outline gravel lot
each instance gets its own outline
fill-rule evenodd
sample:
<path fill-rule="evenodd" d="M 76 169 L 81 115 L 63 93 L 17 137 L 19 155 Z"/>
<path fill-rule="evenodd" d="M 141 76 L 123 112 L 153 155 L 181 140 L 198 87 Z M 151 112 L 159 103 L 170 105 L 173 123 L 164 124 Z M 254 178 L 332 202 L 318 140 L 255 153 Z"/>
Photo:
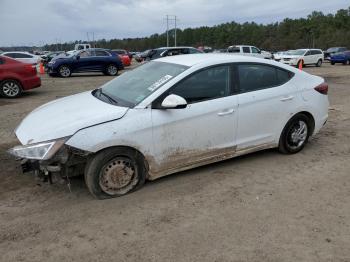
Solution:
<path fill-rule="evenodd" d="M 4 151 L 17 143 L 12 131 L 25 115 L 38 106 L 53 99 L 96 88 L 112 78 L 100 75 L 74 77 L 66 79 L 42 77 L 42 87 L 27 93 L 22 97 L 14 100 L 0 99 L 0 261 L 203 261 L 308 261 L 350 261 L 350 66 L 324 64 L 321 68 L 305 68 L 308 72 L 325 77 L 330 86 L 329 96 L 331 104 L 329 121 L 317 136 L 313 137 L 304 150 L 298 154 L 285 156 L 272 149 L 169 176 L 146 184 L 144 188 L 125 197 L 101 201 L 95 200 L 88 192 L 82 178 L 73 179 L 71 194 L 65 185 L 38 184 L 31 175 L 21 175 L 17 163 Z"/>

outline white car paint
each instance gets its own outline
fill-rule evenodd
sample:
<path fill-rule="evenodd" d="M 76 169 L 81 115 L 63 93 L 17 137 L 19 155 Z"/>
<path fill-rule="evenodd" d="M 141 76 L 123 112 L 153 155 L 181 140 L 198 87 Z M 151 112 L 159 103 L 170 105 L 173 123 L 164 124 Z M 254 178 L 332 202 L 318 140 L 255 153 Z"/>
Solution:
<path fill-rule="evenodd" d="M 281 55 L 279 56 L 280 60 L 280 62 L 289 65 L 293 66 L 297 66 L 300 61 L 303 61 L 304 66 L 305 65 L 316 65 L 319 61 L 323 62 L 324 58 L 324 55 L 322 50 L 318 49 L 300 49 L 296 50 L 291 50 L 287 52 L 285 52 Z M 296 52 L 300 52 L 300 54 L 293 54 Z M 317 52 L 317 54 L 313 54 L 313 52 Z"/>
<path fill-rule="evenodd" d="M 328 116 L 328 97 L 317 92 L 313 89 L 324 82 L 322 78 L 308 74 L 295 68 L 273 61 L 243 56 L 235 56 L 224 54 L 199 54 L 161 58 L 150 63 L 162 62 L 188 66 L 188 69 L 166 82 L 143 100 L 136 106 L 130 109 L 108 104 L 99 100 L 87 92 L 54 101 L 35 110 L 20 124 L 16 131 L 16 135 L 23 145 L 67 137 L 66 145 L 88 152 L 94 153 L 109 147 L 118 146 L 126 146 L 134 148 L 143 154 L 149 167 L 148 178 L 152 179 L 196 166 L 263 149 L 277 147 L 283 128 L 292 116 L 303 111 L 309 112 L 315 118 L 315 129 L 313 134 L 317 133 L 324 124 Z M 284 69 L 293 73 L 294 77 L 283 85 L 251 92 L 237 94 L 187 105 L 185 109 L 153 109 L 151 105 L 160 96 L 174 85 L 191 74 L 207 67 L 224 64 L 241 62 L 262 64 Z M 171 99 L 172 104 L 178 99 Z"/>
<path fill-rule="evenodd" d="M 272 54 L 271 53 L 260 49 L 254 46 L 244 45 L 236 45 L 228 47 L 228 52 L 231 54 L 240 55 L 249 56 L 266 59 L 270 59 L 272 58 Z"/>
<path fill-rule="evenodd" d="M 35 65 L 39 63 L 41 60 L 40 56 L 34 55 L 28 52 L 22 52 L 14 51 L 12 52 L 6 52 L 2 53 L 2 55 L 10 57 L 21 62 Z"/>

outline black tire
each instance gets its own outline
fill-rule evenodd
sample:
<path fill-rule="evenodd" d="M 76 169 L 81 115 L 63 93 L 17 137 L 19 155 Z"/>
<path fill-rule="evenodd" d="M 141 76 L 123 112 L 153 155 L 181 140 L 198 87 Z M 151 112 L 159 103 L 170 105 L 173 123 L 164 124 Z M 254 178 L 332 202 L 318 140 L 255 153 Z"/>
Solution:
<path fill-rule="evenodd" d="M 302 150 L 308 141 L 311 132 L 313 127 L 310 119 L 306 115 L 302 114 L 297 114 L 289 120 L 284 128 L 280 137 L 278 150 L 282 153 L 287 154 L 294 154 Z M 297 141 L 299 137 L 296 136 L 297 128 L 302 129 L 303 125 L 300 124 L 305 123 L 306 133 L 303 132 L 300 136 L 304 136 L 306 137 Z"/>
<path fill-rule="evenodd" d="M 122 196 L 128 193 L 130 193 L 140 188 L 145 182 L 147 171 L 143 156 L 139 152 L 123 147 L 116 147 L 114 148 L 109 148 L 99 152 L 89 159 L 86 166 L 84 175 L 86 184 L 91 194 L 98 199 L 104 199 Z M 124 180 L 126 176 L 128 180 Z"/>
<path fill-rule="evenodd" d="M 104 72 L 106 74 L 110 76 L 114 76 L 118 75 L 118 67 L 116 65 L 112 64 L 111 64 L 107 66 Z"/>
<path fill-rule="evenodd" d="M 322 65 L 322 59 L 319 59 L 317 63 L 316 62 L 316 67 L 321 67 Z"/>
<path fill-rule="evenodd" d="M 0 95 L 7 98 L 14 98 L 19 97 L 22 93 L 23 90 L 20 82 L 16 80 L 10 79 L 6 80 L 5 80 L 0 83 Z"/>
<path fill-rule="evenodd" d="M 347 61 L 343 62 L 343 65 L 349 65 L 350 64 L 350 60 L 345 60 Z"/>
<path fill-rule="evenodd" d="M 335 62 L 331 62 L 331 65 L 335 65 Z"/>
<path fill-rule="evenodd" d="M 58 70 L 58 75 L 61 77 L 65 78 L 70 77 L 72 72 L 71 71 L 70 67 L 67 65 L 61 65 Z"/>

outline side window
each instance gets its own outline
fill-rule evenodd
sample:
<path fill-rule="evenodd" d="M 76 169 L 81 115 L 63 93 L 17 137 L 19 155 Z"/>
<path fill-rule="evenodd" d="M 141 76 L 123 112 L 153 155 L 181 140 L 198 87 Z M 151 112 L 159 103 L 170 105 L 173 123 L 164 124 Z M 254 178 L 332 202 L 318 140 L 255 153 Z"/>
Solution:
<path fill-rule="evenodd" d="M 105 56 L 103 57 L 108 56 L 110 55 L 106 52 L 101 50 L 96 50 L 95 52 L 95 56 Z"/>
<path fill-rule="evenodd" d="M 16 58 L 32 58 L 32 56 L 27 54 L 19 53 L 17 53 L 15 54 Z"/>
<path fill-rule="evenodd" d="M 248 92 L 278 86 L 288 82 L 293 75 L 294 74 L 285 70 L 270 66 L 266 65 L 258 64 L 242 64 L 238 66 L 238 70 L 240 85 L 240 92 L 245 93 L 243 92 Z"/>
<path fill-rule="evenodd" d="M 180 52 L 182 54 L 189 54 L 190 53 L 188 48 L 183 48 L 185 49 L 181 49 Z"/>
<path fill-rule="evenodd" d="M 189 103 L 194 103 L 226 96 L 230 95 L 230 67 L 227 65 L 223 65 L 202 70 L 192 75 L 175 86 L 169 93 L 178 95 L 182 97 Z"/>
<path fill-rule="evenodd" d="M 80 57 L 83 57 L 81 58 L 85 57 L 89 57 L 92 55 L 87 51 L 83 51 L 81 52 L 80 53 Z"/>
<path fill-rule="evenodd" d="M 257 48 L 253 47 L 251 47 L 252 51 L 252 53 L 260 53 L 260 52 Z"/>
<path fill-rule="evenodd" d="M 15 54 L 16 55 L 15 53 L 8 53 L 6 54 L 5 55 L 5 56 L 13 58 L 16 58 Z"/>
<path fill-rule="evenodd" d="M 308 56 L 312 54 L 310 50 L 306 52 L 304 56 Z"/>
<path fill-rule="evenodd" d="M 242 47 L 243 53 L 250 53 L 250 47 Z"/>
<path fill-rule="evenodd" d="M 192 48 L 190 48 L 189 51 L 190 54 L 195 54 L 202 53 L 196 49 Z"/>

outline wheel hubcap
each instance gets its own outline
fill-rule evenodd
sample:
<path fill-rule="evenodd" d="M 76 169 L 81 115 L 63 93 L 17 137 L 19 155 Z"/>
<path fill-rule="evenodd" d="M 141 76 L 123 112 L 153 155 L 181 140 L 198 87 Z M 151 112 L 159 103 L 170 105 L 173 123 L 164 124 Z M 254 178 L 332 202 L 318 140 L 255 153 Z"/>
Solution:
<path fill-rule="evenodd" d="M 109 195 L 124 194 L 129 191 L 137 184 L 138 180 L 136 173 L 135 166 L 132 161 L 128 158 L 124 157 L 117 157 L 106 164 L 103 168 L 100 175 L 100 186 L 103 191 Z"/>
<path fill-rule="evenodd" d="M 70 69 L 66 67 L 61 67 L 60 70 L 60 74 L 65 77 L 68 77 L 70 74 Z"/>
<path fill-rule="evenodd" d="M 304 121 L 300 120 L 291 128 L 289 137 L 288 142 L 289 146 L 293 149 L 296 149 L 300 147 L 305 143 L 307 136 L 308 133 L 308 129 L 307 125 Z"/>
<path fill-rule="evenodd" d="M 18 84 L 14 82 L 6 82 L 3 86 L 3 92 L 6 96 L 13 97 L 14 97 L 19 94 L 20 89 Z"/>
<path fill-rule="evenodd" d="M 117 68 L 114 66 L 109 66 L 108 69 L 108 73 L 112 75 L 115 75 L 117 72 Z"/>

